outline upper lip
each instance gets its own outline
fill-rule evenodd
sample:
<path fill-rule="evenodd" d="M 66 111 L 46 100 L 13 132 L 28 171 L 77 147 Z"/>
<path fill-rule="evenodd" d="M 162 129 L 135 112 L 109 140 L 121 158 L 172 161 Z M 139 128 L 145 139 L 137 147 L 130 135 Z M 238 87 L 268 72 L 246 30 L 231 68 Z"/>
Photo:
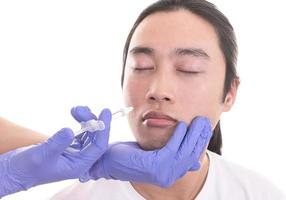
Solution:
<path fill-rule="evenodd" d="M 144 113 L 143 116 L 143 121 L 147 119 L 151 119 L 149 118 L 156 119 L 165 119 L 174 121 L 178 121 L 177 120 L 169 115 L 162 112 L 156 111 L 148 111 Z"/>

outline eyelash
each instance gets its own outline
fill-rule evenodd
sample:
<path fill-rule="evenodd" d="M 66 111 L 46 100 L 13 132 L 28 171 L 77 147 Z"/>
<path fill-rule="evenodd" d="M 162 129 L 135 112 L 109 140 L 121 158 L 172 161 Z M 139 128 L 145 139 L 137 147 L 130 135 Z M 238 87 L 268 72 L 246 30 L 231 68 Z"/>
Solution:
<path fill-rule="evenodd" d="M 178 69 L 177 71 L 187 74 L 191 75 L 195 75 L 201 73 L 198 71 L 192 71 L 180 70 Z M 136 71 L 141 72 L 139 71 L 152 70 L 154 69 L 150 67 L 141 68 L 138 68 L 134 67 L 133 70 Z"/>
<path fill-rule="evenodd" d="M 201 73 L 198 71 L 189 71 L 181 70 L 177 70 L 177 71 L 188 74 L 193 74 L 193 75 Z"/>
<path fill-rule="evenodd" d="M 153 70 L 153 68 L 149 67 L 142 68 L 138 68 L 134 67 L 133 70 L 136 71 L 150 70 Z"/>

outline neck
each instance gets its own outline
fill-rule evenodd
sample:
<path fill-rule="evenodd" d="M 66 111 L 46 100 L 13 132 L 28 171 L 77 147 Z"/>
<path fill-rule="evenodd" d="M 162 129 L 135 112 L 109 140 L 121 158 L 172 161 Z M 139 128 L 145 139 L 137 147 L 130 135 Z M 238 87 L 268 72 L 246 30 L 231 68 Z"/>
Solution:
<path fill-rule="evenodd" d="M 209 167 L 209 159 L 206 153 L 204 153 L 201 157 L 200 162 L 201 160 L 201 168 L 197 171 L 191 171 L 187 173 L 180 179 L 175 182 L 171 187 L 167 188 L 161 188 L 161 187 L 149 184 L 141 183 L 131 183 L 134 189 L 142 196 L 146 199 L 149 200 L 168 200 L 175 199 L 179 200 L 194 199 L 198 194 L 201 190 L 203 186 L 206 179 Z"/>

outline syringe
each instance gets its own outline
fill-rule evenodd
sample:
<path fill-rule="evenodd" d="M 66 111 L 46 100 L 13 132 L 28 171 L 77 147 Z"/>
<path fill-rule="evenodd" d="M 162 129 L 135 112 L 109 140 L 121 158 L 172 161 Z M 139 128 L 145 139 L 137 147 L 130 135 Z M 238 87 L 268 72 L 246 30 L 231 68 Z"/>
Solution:
<path fill-rule="evenodd" d="M 81 134 L 88 131 L 91 132 L 100 131 L 98 130 L 103 130 L 105 129 L 105 125 L 103 121 L 99 120 L 98 120 L 93 119 L 85 122 L 81 122 L 81 126 L 82 126 L 80 130 L 76 132 L 76 135 Z M 126 116 L 129 112 L 133 110 L 133 107 L 124 107 L 126 108 L 121 108 L 121 109 L 113 113 L 112 114 L 112 120 L 117 119 L 121 117 L 122 117 Z"/>

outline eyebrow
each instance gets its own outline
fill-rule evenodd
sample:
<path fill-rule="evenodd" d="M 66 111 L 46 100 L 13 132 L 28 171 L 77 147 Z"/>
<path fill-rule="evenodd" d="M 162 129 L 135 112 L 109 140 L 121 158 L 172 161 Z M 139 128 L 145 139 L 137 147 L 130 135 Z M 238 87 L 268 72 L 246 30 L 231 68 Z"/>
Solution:
<path fill-rule="evenodd" d="M 203 49 L 195 48 L 176 48 L 175 51 L 176 54 L 181 56 L 186 55 L 190 55 L 196 57 L 201 57 L 207 59 L 211 58 L 210 57 Z"/>
<path fill-rule="evenodd" d="M 196 57 L 201 57 L 205 59 L 209 59 L 210 57 L 203 49 L 197 48 L 175 48 L 174 52 L 175 52 L 176 55 L 181 56 L 188 55 Z M 134 55 L 139 54 L 143 54 L 150 55 L 154 54 L 155 49 L 148 47 L 137 46 L 133 48 L 128 52 Z"/>
<path fill-rule="evenodd" d="M 144 47 L 138 46 L 133 48 L 128 52 L 134 55 L 139 54 L 143 53 L 142 54 L 152 55 L 154 53 L 154 49 L 148 47 Z"/>

